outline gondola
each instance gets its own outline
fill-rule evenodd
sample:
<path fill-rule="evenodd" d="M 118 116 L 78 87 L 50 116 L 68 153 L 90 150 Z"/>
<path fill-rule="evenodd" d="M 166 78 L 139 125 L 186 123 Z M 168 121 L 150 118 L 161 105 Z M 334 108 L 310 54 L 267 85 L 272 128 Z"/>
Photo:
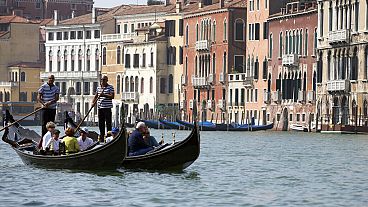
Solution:
<path fill-rule="evenodd" d="M 69 155 L 51 156 L 53 155 L 40 155 L 33 153 L 36 148 L 37 142 L 33 139 L 29 139 L 26 137 L 12 141 L 8 138 L 13 135 L 7 133 L 10 131 L 6 130 L 3 136 L 3 140 L 7 138 L 7 142 L 11 144 L 13 142 L 12 147 L 14 150 L 22 160 L 24 164 L 39 167 L 51 169 L 61 169 L 84 170 L 114 170 L 118 168 L 126 157 L 127 149 L 127 136 L 126 130 L 123 126 L 118 136 L 109 143 L 102 145 L 97 145 L 91 149 L 77 153 Z M 11 122 L 15 122 L 11 115 L 7 112 L 6 121 Z M 18 133 L 22 127 L 13 125 L 11 128 Z M 22 136 L 21 134 L 17 134 L 17 136 Z"/>
<path fill-rule="evenodd" d="M 215 124 L 211 125 L 207 123 L 209 122 L 205 122 L 203 125 L 199 124 L 199 129 L 202 131 L 256 131 L 272 129 L 274 125 L 273 124 L 273 123 L 266 125 L 251 125 L 245 124 L 237 126 L 236 125 L 228 124 L 230 125 L 224 124 Z M 194 126 L 193 124 L 188 122 L 182 121 L 177 119 L 176 121 L 179 123 L 184 125 L 190 128 L 193 128 Z"/>
<path fill-rule="evenodd" d="M 162 124 L 167 126 L 171 128 L 172 129 L 180 130 L 183 129 L 188 129 L 190 128 L 186 127 L 183 125 L 177 122 L 171 122 L 166 120 L 160 119 L 159 120 Z"/>
<path fill-rule="evenodd" d="M 199 125 L 199 130 L 204 131 L 216 131 L 216 127 L 214 124 L 213 126 L 209 125 Z M 191 123 L 177 119 L 176 121 L 180 124 L 181 124 L 191 129 L 195 128 L 193 127 L 195 126 Z"/>
<path fill-rule="evenodd" d="M 197 124 L 195 126 L 188 137 L 182 141 L 176 142 L 173 144 L 165 146 L 161 149 L 150 152 L 144 155 L 134 156 L 128 156 L 123 162 L 122 166 L 127 169 L 133 169 L 156 170 L 175 171 L 179 171 L 184 169 L 191 165 L 198 157 L 200 153 L 200 135 Z"/>
<path fill-rule="evenodd" d="M 139 118 L 135 119 L 139 122 L 143 122 L 145 123 L 147 127 L 155 129 L 170 129 L 172 128 L 163 124 L 158 121 L 150 120 L 137 119 Z"/>

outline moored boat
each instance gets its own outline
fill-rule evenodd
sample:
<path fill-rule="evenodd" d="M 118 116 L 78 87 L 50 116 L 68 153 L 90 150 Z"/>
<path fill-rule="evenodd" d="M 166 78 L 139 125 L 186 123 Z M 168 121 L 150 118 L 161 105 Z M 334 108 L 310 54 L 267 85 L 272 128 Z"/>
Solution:
<path fill-rule="evenodd" d="M 162 124 L 167 126 L 171 128 L 171 129 L 175 129 L 179 130 L 184 129 L 188 129 L 188 127 L 186 127 L 183 125 L 177 122 L 172 122 L 165 120 L 159 119 L 159 120 Z"/>
<path fill-rule="evenodd" d="M 207 123 L 203 124 L 204 125 L 199 124 L 199 129 L 202 131 L 256 131 L 272 129 L 274 125 L 273 124 L 273 123 L 266 125 L 251 125 L 245 124 L 241 125 L 223 124 L 215 124 L 211 125 Z M 182 121 L 177 119 L 177 122 L 186 126 L 190 128 L 193 128 L 194 126 L 193 124 L 188 122 Z"/>
<path fill-rule="evenodd" d="M 143 122 L 145 123 L 147 127 L 155 129 L 170 129 L 172 128 L 163 124 L 158 121 L 153 120 L 149 120 L 137 119 L 138 122 Z"/>
<path fill-rule="evenodd" d="M 165 145 L 158 149 L 143 155 L 135 156 L 129 156 L 123 161 L 122 166 L 127 169 L 136 169 L 159 170 L 163 170 L 167 171 L 174 170 L 182 170 L 186 168 L 192 164 L 199 156 L 200 152 L 200 135 L 197 124 L 196 126 L 195 124 L 189 136 L 185 139 L 181 141 L 173 143 L 174 144 Z"/>

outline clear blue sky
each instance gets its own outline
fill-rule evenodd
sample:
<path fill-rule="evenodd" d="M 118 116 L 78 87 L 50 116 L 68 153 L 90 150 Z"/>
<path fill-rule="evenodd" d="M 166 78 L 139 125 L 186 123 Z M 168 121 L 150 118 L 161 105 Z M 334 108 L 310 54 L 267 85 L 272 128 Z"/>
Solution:
<path fill-rule="evenodd" d="M 107 8 L 120 5 L 123 4 L 137 4 L 137 1 L 140 4 L 146 4 L 147 0 L 95 0 L 95 2 L 94 6 L 97 7 L 107 7 Z"/>

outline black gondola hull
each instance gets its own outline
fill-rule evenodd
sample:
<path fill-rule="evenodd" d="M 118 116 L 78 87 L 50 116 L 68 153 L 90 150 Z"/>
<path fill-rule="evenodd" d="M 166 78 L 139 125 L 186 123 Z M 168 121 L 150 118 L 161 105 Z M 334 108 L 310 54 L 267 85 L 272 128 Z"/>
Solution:
<path fill-rule="evenodd" d="M 158 170 L 163 170 L 168 171 L 173 170 L 175 171 L 184 169 L 191 165 L 199 156 L 200 152 L 200 135 L 197 126 L 192 131 L 190 135 L 184 140 L 176 143 L 172 146 L 166 148 L 162 150 L 148 154 L 137 156 L 126 157 L 126 158 L 123 162 L 122 167 L 129 169 L 135 169 Z"/>

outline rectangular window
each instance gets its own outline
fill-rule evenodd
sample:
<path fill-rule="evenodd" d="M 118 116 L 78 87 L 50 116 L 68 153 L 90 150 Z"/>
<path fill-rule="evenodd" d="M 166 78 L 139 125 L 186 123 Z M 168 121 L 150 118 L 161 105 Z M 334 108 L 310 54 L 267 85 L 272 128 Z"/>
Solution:
<path fill-rule="evenodd" d="M 76 82 L 76 95 L 81 95 L 81 82 Z"/>
<path fill-rule="evenodd" d="M 87 31 L 86 32 L 86 39 L 91 39 L 91 31 L 89 30 Z"/>
<path fill-rule="evenodd" d="M 146 53 L 143 53 L 142 58 L 142 67 L 146 67 Z"/>
<path fill-rule="evenodd" d="M 169 36 L 167 37 L 171 36 L 175 37 L 175 20 L 168 20 L 166 21 L 165 22 L 165 30 L 166 36 Z"/>
<path fill-rule="evenodd" d="M 134 68 L 138 68 L 139 66 L 139 54 L 134 54 L 133 59 L 133 66 Z"/>
<path fill-rule="evenodd" d="M 53 32 L 49 32 L 48 35 L 48 40 L 50 41 L 54 40 L 54 33 Z"/>
<path fill-rule="evenodd" d="M 244 33 L 243 22 L 241 21 L 237 21 L 236 24 L 236 29 L 235 40 L 242 41 L 244 40 Z"/>
<path fill-rule="evenodd" d="M 78 39 L 83 39 L 83 31 L 78 31 Z"/>
<path fill-rule="evenodd" d="M 125 34 L 128 33 L 128 25 L 126 24 L 124 24 L 124 32 Z"/>
<path fill-rule="evenodd" d="M 154 65 L 154 56 L 153 52 L 151 52 L 150 57 L 150 67 L 153 67 Z"/>
<path fill-rule="evenodd" d="M 130 68 L 130 54 L 125 54 L 125 68 Z"/>
<path fill-rule="evenodd" d="M 70 34 L 70 39 L 72 40 L 76 39 L 76 32 L 75 31 L 71 31 Z"/>
<path fill-rule="evenodd" d="M 244 70 L 243 71 L 244 63 L 244 56 L 242 55 L 235 55 L 234 58 L 234 71 L 238 72 L 239 73 L 243 72 Z"/>
<path fill-rule="evenodd" d="M 94 38 L 100 38 L 100 30 L 94 30 Z"/>
<path fill-rule="evenodd" d="M 134 33 L 135 31 L 135 25 L 133 24 L 131 24 L 131 33 Z"/>
<path fill-rule="evenodd" d="M 62 40 L 62 32 L 57 32 L 56 35 L 57 33 L 56 37 L 57 35 L 56 39 L 58 40 Z"/>
<path fill-rule="evenodd" d="M 93 82 L 93 95 L 95 95 L 98 87 L 98 82 Z"/>
<path fill-rule="evenodd" d="M 90 95 L 90 83 L 88 82 L 84 82 L 84 87 L 83 94 L 86 95 Z"/>
<path fill-rule="evenodd" d="M 254 34 L 255 32 L 254 36 L 255 41 L 256 40 L 260 40 L 260 24 L 259 23 L 255 23 L 255 27 L 254 31 L 255 29 Z"/>
<path fill-rule="evenodd" d="M 166 79 L 164 78 L 160 78 L 160 92 L 161 94 L 165 94 L 166 92 Z"/>
<path fill-rule="evenodd" d="M 183 47 L 180 46 L 179 49 L 179 64 L 183 64 Z"/>
<path fill-rule="evenodd" d="M 66 95 L 66 88 L 67 90 L 66 86 L 66 82 L 62 82 L 62 83 L 61 87 L 62 85 L 61 90 L 61 95 Z"/>
<path fill-rule="evenodd" d="M 36 2 L 35 7 L 36 9 L 40 9 L 41 7 L 41 3 L 40 2 Z"/>
<path fill-rule="evenodd" d="M 255 96 L 254 94 L 255 98 L 255 102 L 258 102 L 258 89 L 256 89 L 254 90 Z"/>
<path fill-rule="evenodd" d="M 184 28 L 183 19 L 179 19 L 179 36 L 183 36 L 183 32 Z"/>
<path fill-rule="evenodd" d="M 263 37 L 264 39 L 268 39 L 269 33 L 269 26 L 268 22 L 264 22 L 263 25 Z"/>
<path fill-rule="evenodd" d="M 68 32 L 64 32 L 64 35 L 63 40 L 68 40 Z"/>
<path fill-rule="evenodd" d="M 120 34 L 121 30 L 121 26 L 120 25 L 116 25 L 116 33 L 119 34 Z"/>

